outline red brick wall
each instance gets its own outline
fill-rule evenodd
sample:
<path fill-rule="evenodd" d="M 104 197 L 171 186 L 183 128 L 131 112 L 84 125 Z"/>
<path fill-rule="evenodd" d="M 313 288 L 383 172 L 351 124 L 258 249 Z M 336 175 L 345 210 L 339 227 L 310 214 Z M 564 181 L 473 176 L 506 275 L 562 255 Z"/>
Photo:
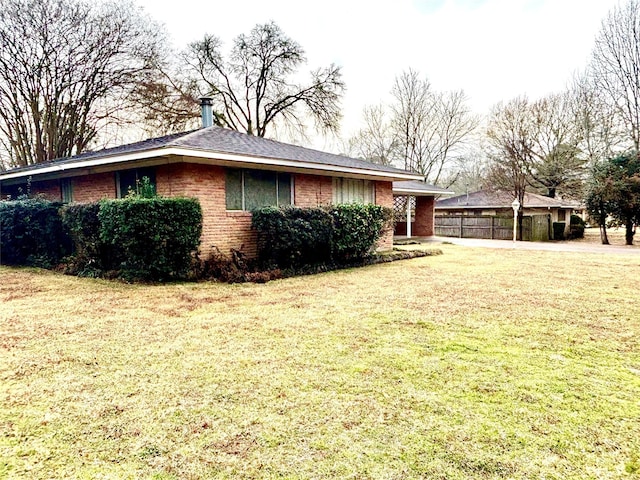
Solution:
<path fill-rule="evenodd" d="M 415 221 L 412 227 L 412 236 L 434 236 L 434 197 L 430 196 L 416 197 Z"/>
<path fill-rule="evenodd" d="M 256 256 L 256 235 L 251 229 L 251 216 L 249 212 L 226 211 L 225 186 L 225 171 L 223 167 L 181 163 L 159 166 L 156 171 L 157 192 L 161 195 L 194 197 L 199 199 L 203 214 L 203 229 L 201 247 L 201 254 L 205 259 L 216 246 L 223 254 L 229 254 L 231 248 L 240 249 L 249 256 Z"/>
<path fill-rule="evenodd" d="M 396 222 L 394 232 L 395 235 L 401 236 L 405 236 L 407 233 L 407 222 L 405 221 L 403 222 Z M 412 223 L 412 228 L 413 226 L 413 221 Z"/>
<path fill-rule="evenodd" d="M 331 204 L 333 196 L 333 186 L 331 177 L 314 175 L 296 174 L 294 177 L 294 204 L 299 207 L 314 207 Z"/>
<path fill-rule="evenodd" d="M 96 201 L 106 198 L 116 198 L 115 172 L 104 173 L 81 176 L 72 178 L 71 182 L 74 202 L 84 203 Z"/>
<path fill-rule="evenodd" d="M 393 209 L 394 204 L 393 199 L 392 182 L 375 181 L 375 194 L 376 204 Z M 379 241 L 377 247 L 378 250 L 391 250 L 393 247 L 393 229 L 389 229 Z"/>

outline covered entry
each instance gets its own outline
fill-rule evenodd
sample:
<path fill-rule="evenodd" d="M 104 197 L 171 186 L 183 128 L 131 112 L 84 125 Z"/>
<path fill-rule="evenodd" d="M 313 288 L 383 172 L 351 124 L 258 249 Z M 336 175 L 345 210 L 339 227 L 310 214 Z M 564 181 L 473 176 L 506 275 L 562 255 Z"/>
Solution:
<path fill-rule="evenodd" d="M 394 214 L 396 224 L 393 236 L 420 237 L 434 236 L 434 211 L 436 197 L 444 195 L 453 195 L 454 193 L 442 188 L 419 181 L 399 181 L 393 182 Z"/>

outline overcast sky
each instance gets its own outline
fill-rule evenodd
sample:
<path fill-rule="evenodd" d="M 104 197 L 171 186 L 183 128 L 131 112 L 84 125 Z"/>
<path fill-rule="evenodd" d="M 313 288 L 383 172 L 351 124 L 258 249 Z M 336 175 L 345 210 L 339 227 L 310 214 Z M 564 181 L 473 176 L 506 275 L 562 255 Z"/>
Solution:
<path fill-rule="evenodd" d="M 326 0 L 319 2 L 299 0 L 180 0 L 136 0 L 152 18 L 164 24 L 178 50 L 207 33 L 217 34 L 228 46 L 236 35 L 249 32 L 253 26 L 273 20 L 307 51 L 308 70 L 334 63 L 342 67 L 347 90 L 343 103 L 344 116 L 341 135 L 346 138 L 360 126 L 362 107 L 387 100 L 395 77 L 410 68 L 419 71 L 438 90 L 463 89 L 469 98 L 471 107 L 480 114 L 486 114 L 494 103 L 524 94 L 534 99 L 563 89 L 573 73 L 586 65 L 602 20 L 619 0 Z"/>

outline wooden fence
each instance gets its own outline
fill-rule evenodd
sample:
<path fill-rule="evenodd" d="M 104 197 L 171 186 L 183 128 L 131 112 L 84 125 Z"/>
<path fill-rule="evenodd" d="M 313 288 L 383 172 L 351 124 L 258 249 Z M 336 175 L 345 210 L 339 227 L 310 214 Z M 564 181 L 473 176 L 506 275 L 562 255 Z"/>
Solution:
<path fill-rule="evenodd" d="M 513 217 L 485 216 L 446 215 L 448 216 L 436 216 L 434 225 L 435 235 L 449 237 L 511 240 L 513 236 Z M 536 215 L 534 216 L 524 216 L 522 226 L 522 239 L 526 241 L 545 241 L 550 239 L 550 215 Z"/>

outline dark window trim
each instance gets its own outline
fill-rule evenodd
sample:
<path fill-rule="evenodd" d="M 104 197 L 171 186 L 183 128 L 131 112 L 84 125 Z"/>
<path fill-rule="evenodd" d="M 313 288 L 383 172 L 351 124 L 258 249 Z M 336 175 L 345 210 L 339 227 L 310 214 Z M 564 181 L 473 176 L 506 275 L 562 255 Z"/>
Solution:
<path fill-rule="evenodd" d="M 142 167 L 127 169 L 116 171 L 114 176 L 116 189 L 116 198 L 119 199 L 126 197 L 128 191 L 123 194 L 121 186 L 121 174 L 125 172 L 134 172 L 135 174 L 136 180 L 139 180 L 145 176 L 149 176 L 144 171 L 150 172 L 152 171 L 153 173 L 152 183 L 157 187 L 156 170 L 155 165 L 150 167 Z M 140 175 L 139 172 L 142 171 L 144 172 Z"/>
<path fill-rule="evenodd" d="M 276 206 L 280 206 L 280 175 L 289 175 L 289 188 L 290 192 L 288 205 L 294 205 L 294 194 L 295 190 L 294 185 L 294 173 L 286 172 L 267 170 L 240 168 L 227 168 L 225 171 L 225 190 L 227 187 L 226 173 L 231 170 L 240 171 L 241 197 L 241 209 L 228 209 L 225 191 L 225 210 L 228 212 L 246 212 L 246 186 L 245 173 L 255 171 L 271 173 L 275 174 L 276 181 L 275 182 Z"/>

